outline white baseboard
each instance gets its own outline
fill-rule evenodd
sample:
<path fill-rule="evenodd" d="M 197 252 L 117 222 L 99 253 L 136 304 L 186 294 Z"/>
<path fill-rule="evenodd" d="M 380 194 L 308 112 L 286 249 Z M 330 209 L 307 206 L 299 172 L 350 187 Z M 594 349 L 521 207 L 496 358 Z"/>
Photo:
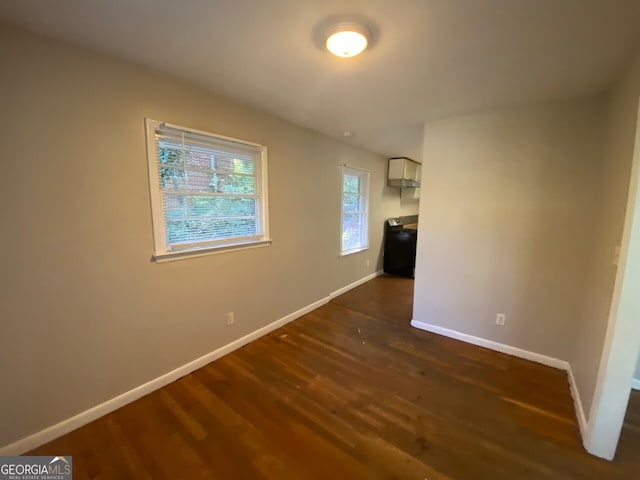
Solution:
<path fill-rule="evenodd" d="M 329 294 L 329 297 L 332 298 L 343 294 L 350 290 L 379 276 L 383 275 L 383 271 L 379 270 L 365 277 L 335 291 Z"/>
<path fill-rule="evenodd" d="M 36 433 L 0 448 L 0 456 L 19 455 L 38 447 L 89 423 L 130 403 L 186 375 L 259 338 L 328 303 L 332 298 L 360 285 L 382 274 L 381 272 L 376 272 L 334 292 L 323 298 L 267 325 L 207 354 L 135 388 Z"/>
<path fill-rule="evenodd" d="M 434 333 L 493 350 L 539 363 L 563 370 L 567 370 L 568 362 L 544 355 L 492 341 L 460 332 L 414 320 L 412 320 L 411 325 L 416 328 Z"/>
<path fill-rule="evenodd" d="M 633 379 L 632 382 L 632 389 L 636 390 L 640 390 L 640 379 Z"/>
<path fill-rule="evenodd" d="M 503 353 L 535 362 L 566 371 L 571 393 L 574 403 L 576 415 L 582 438 L 586 438 L 587 422 L 576 382 L 569 362 L 548 356 L 478 337 L 442 327 L 418 321 L 414 319 L 410 322 L 413 327 L 430 332 Z"/>
<path fill-rule="evenodd" d="M 587 429 L 587 421 L 580 395 L 570 363 L 567 362 L 567 366 L 566 371 L 569 382 L 571 395 L 573 399 L 576 415 L 581 436 L 582 440 L 586 439 Z"/>

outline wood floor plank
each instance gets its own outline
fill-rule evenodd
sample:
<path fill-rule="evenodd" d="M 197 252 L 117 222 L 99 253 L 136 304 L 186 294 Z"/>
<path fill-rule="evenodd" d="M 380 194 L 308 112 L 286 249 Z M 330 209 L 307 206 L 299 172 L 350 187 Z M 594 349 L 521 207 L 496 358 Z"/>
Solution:
<path fill-rule="evenodd" d="M 610 463 L 588 455 L 582 448 L 566 374 L 555 369 L 415 329 L 410 327 L 413 280 L 384 275 L 352 290 L 307 315 L 129 405 L 31 452 L 35 454 L 72 454 L 75 479 L 348 479 L 533 479 L 634 479 L 640 477 L 640 392 L 633 392 L 617 458 Z"/>

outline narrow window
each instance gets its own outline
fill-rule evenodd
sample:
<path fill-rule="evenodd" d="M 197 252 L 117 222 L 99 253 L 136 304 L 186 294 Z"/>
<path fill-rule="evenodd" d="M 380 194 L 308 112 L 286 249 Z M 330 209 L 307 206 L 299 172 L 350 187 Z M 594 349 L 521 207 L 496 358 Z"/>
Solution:
<path fill-rule="evenodd" d="M 267 210 L 267 165 L 266 146 L 146 119 L 147 149 L 156 261 L 179 256 L 269 244 Z"/>
<path fill-rule="evenodd" d="M 369 186 L 370 172 L 345 165 L 341 167 L 342 172 L 341 217 L 341 247 L 340 252 L 342 256 L 361 251 L 369 248 L 368 227 L 369 195 Z"/>

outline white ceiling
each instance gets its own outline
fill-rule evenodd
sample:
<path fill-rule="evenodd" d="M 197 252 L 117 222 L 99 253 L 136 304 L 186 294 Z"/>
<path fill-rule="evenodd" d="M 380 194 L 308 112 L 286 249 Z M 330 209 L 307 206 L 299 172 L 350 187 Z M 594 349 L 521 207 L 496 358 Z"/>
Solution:
<path fill-rule="evenodd" d="M 28 29 L 174 74 L 194 83 L 295 122 L 387 156 L 404 155 L 420 159 L 423 122 L 462 113 L 600 93 L 612 81 L 640 44 L 640 0 L 178 0 L 0 0 L 0 18 Z M 364 18 L 375 33 L 374 45 L 361 56 L 350 59 L 335 58 L 322 49 L 322 33 L 332 19 Z M 342 137 L 344 130 L 353 131 L 354 137 Z"/>

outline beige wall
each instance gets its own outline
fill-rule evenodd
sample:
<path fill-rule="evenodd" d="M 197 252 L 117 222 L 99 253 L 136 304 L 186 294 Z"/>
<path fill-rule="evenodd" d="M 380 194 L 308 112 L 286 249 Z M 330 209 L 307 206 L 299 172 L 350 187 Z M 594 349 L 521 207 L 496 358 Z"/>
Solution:
<path fill-rule="evenodd" d="M 379 269 L 383 220 L 389 216 L 417 214 L 417 202 L 400 203 L 399 190 L 385 188 L 386 160 L 151 71 L 37 37 L 0 24 L 0 56 L 2 60 L 0 134 L 3 186 L 0 190 L 4 226 L 0 240 L 1 287 L 0 292 L 0 376 L 3 386 L 0 398 L 0 446 L 6 445 L 144 383 L 313 302 Z M 269 182 L 272 246 L 160 264 L 150 263 L 152 240 L 143 119 L 147 117 L 262 143 L 269 147 Z M 338 259 L 339 213 L 339 164 L 345 162 L 372 170 L 370 251 Z M 226 328 L 224 314 L 234 310 L 237 324 Z"/>
<path fill-rule="evenodd" d="M 635 137 L 638 100 L 640 93 L 640 56 L 627 69 L 616 84 L 612 86 L 607 98 L 607 110 L 605 114 L 606 132 L 604 160 L 600 174 L 601 182 L 598 192 L 598 208 L 595 212 L 597 221 L 593 236 L 594 241 L 590 257 L 591 261 L 584 307 L 582 318 L 575 333 L 570 360 L 586 416 L 589 416 L 593 398 L 609 316 L 609 312 L 616 274 L 616 267 L 614 263 L 614 249 L 620 245 L 624 223 Z"/>
<path fill-rule="evenodd" d="M 585 277 L 593 227 L 592 213 L 596 205 L 596 195 L 603 143 L 603 104 L 593 100 L 559 105 L 479 114 L 443 120 L 425 125 L 422 191 L 414 306 L 415 320 L 561 359 L 569 358 L 581 310 Z M 495 325 L 496 313 L 506 313 L 506 326 Z"/>
<path fill-rule="evenodd" d="M 636 366 L 634 378 L 637 380 L 640 380 L 640 358 L 639 358 Z"/>

